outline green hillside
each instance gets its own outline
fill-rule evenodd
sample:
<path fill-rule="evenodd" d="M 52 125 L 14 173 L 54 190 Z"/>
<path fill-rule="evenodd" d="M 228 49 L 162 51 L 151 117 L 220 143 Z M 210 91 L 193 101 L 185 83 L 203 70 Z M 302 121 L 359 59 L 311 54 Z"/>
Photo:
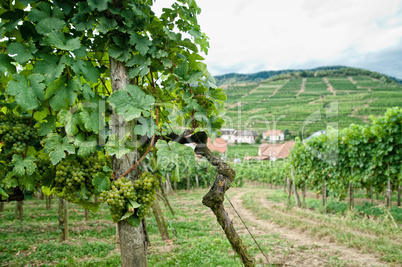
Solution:
<path fill-rule="evenodd" d="M 340 69 L 331 71 L 321 71 L 313 73 L 284 74 L 261 82 L 223 86 L 228 98 L 226 103 L 227 121 L 225 128 L 244 129 L 255 130 L 258 134 L 270 129 L 289 130 L 293 136 L 302 134 L 304 138 L 317 131 L 326 129 L 329 125 L 339 128 L 346 128 L 352 123 L 361 124 L 369 122 L 369 115 L 382 115 L 388 107 L 402 106 L 402 85 L 395 82 L 386 76 L 363 70 L 346 68 L 350 71 Z"/>

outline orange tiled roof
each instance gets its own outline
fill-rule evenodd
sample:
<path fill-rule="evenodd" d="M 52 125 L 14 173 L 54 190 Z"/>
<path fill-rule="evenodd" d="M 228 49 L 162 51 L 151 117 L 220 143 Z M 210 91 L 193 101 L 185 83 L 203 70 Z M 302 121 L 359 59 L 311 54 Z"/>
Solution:
<path fill-rule="evenodd" d="M 260 153 L 261 151 L 261 156 L 266 156 L 278 158 L 286 158 L 290 153 L 290 149 L 294 146 L 295 142 L 296 141 L 291 141 L 281 144 L 274 143 L 274 144 L 269 143 L 261 144 L 259 147 Z"/>
<path fill-rule="evenodd" d="M 284 133 L 280 130 L 267 130 L 264 134 L 264 136 L 279 136 L 279 134 L 283 134 Z"/>
<path fill-rule="evenodd" d="M 214 141 L 214 143 L 212 143 L 210 138 L 208 138 L 207 143 L 207 145 L 208 149 L 212 151 L 212 152 L 216 151 L 220 153 L 226 153 L 227 151 L 227 145 L 226 141 L 222 138 L 216 138 Z"/>

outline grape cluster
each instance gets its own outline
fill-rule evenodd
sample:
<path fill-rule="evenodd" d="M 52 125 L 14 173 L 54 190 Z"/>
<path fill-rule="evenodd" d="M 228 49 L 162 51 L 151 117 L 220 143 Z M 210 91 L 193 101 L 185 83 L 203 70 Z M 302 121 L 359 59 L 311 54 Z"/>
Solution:
<path fill-rule="evenodd" d="M 132 208 L 129 201 L 135 201 L 142 205 L 135 210 L 131 210 L 132 212 L 136 212 L 137 216 L 141 219 L 147 215 L 155 199 L 156 193 L 156 189 L 159 185 L 158 179 L 152 174 L 148 172 L 144 172 L 139 179 L 134 181 L 134 185 L 128 178 L 123 178 L 113 181 L 111 189 L 101 193 L 99 200 L 102 202 L 106 202 L 110 207 L 111 214 L 114 222 L 118 222 L 127 211 Z"/>
<path fill-rule="evenodd" d="M 110 207 L 110 209 L 113 221 L 117 223 L 121 218 L 127 211 L 128 207 L 127 207 L 130 200 L 135 201 L 137 200 L 137 196 L 136 196 L 132 182 L 127 178 L 123 178 L 113 181 L 111 189 L 107 191 L 103 191 L 99 197 L 99 201 L 103 202 L 107 202 Z"/>
<path fill-rule="evenodd" d="M 24 154 L 26 146 L 28 140 L 37 139 L 38 137 L 36 130 L 31 126 L 28 125 L 31 124 L 31 117 L 18 117 L 14 115 L 0 115 L 0 141 L 2 141 L 4 145 L 5 153 L 7 158 L 11 158 L 15 154 Z"/>
<path fill-rule="evenodd" d="M 140 219 L 144 218 L 148 213 L 155 199 L 156 194 L 156 190 L 159 185 L 159 181 L 153 174 L 148 172 L 144 172 L 138 180 L 135 180 L 134 185 L 137 197 L 137 202 L 142 205 L 138 209 L 137 214 Z"/>
<path fill-rule="evenodd" d="M 81 194 L 81 197 L 85 199 L 91 196 L 94 192 L 94 187 L 92 183 L 92 180 L 96 173 L 104 171 L 102 169 L 107 163 L 105 158 L 99 158 L 97 154 L 94 154 L 85 159 L 77 158 L 79 157 L 68 158 L 63 160 L 56 165 L 56 172 L 55 183 L 52 187 L 56 189 L 56 191 L 61 193 L 64 190 L 63 198 L 70 202 L 74 200 L 78 197 L 77 193 Z"/>

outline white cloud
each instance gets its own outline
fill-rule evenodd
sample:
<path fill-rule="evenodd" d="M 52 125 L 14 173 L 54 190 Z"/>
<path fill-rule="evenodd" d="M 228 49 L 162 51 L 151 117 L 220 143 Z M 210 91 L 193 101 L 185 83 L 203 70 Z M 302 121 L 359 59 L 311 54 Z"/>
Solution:
<path fill-rule="evenodd" d="M 210 38 L 210 51 L 206 61 L 212 73 L 216 75 L 231 69 L 238 72 L 252 72 L 271 69 L 279 69 L 302 65 L 308 62 L 321 62 L 325 66 L 329 62 L 337 62 L 344 59 L 353 60 L 359 60 L 367 54 L 371 54 L 395 47 L 402 39 L 402 0 L 306 0 L 302 1 L 298 0 L 269 1 L 265 0 L 197 0 L 198 4 L 202 10 L 199 20 L 202 29 Z M 167 1 L 157 1 L 163 3 Z"/>

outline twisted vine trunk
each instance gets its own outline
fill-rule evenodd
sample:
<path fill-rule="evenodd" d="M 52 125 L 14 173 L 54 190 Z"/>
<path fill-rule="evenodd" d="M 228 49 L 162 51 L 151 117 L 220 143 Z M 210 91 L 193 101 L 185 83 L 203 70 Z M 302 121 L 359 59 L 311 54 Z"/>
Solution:
<path fill-rule="evenodd" d="M 224 208 L 223 204 L 225 193 L 230 187 L 235 178 L 236 174 L 234 170 L 226 163 L 222 161 L 219 157 L 212 153 L 206 146 L 206 134 L 199 143 L 198 141 L 194 152 L 201 155 L 207 159 L 212 165 L 217 167 L 218 173 L 216 178 L 210 190 L 203 198 L 202 203 L 211 209 L 217 218 L 218 221 L 225 233 L 228 240 L 233 248 L 239 256 L 242 262 L 246 266 L 254 266 L 255 264 L 253 259 L 248 252 L 246 246 L 243 244 L 241 239 L 234 229 L 233 224 Z"/>
<path fill-rule="evenodd" d="M 142 222 L 137 228 L 124 221 L 120 221 L 118 224 L 118 230 L 120 242 L 121 259 L 123 267 L 144 267 L 148 266 L 146 252 L 147 248 L 146 244 L 145 231 Z M 123 62 L 118 61 L 111 57 L 110 58 L 110 70 L 112 90 L 114 92 L 120 89 L 125 89 L 128 84 L 130 84 L 128 76 L 128 70 Z M 136 153 L 133 152 L 125 155 L 125 156 L 119 159 L 115 157 L 112 158 L 112 162 L 114 177 L 117 178 L 133 166 L 136 159 Z M 134 128 L 134 123 L 127 124 L 122 115 L 118 115 L 113 111 L 111 130 L 112 134 L 117 134 L 118 139 L 122 139 L 126 133 L 131 132 Z M 132 171 L 126 176 L 133 181 L 136 179 L 136 173 Z"/>

